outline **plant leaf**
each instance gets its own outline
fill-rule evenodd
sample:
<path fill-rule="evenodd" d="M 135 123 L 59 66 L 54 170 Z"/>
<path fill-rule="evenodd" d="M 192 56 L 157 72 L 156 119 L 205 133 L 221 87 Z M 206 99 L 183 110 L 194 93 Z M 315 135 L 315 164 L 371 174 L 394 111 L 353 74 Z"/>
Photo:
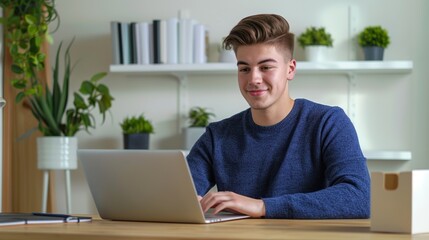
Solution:
<path fill-rule="evenodd" d="M 101 72 L 99 73 L 98 73 L 92 76 L 90 81 L 95 83 L 96 82 L 97 82 L 101 79 L 105 77 L 107 74 L 106 72 Z"/>

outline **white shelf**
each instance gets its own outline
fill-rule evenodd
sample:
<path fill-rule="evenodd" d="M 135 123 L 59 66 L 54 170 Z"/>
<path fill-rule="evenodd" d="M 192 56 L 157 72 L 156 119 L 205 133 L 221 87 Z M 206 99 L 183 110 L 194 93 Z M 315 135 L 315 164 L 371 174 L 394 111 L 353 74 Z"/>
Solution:
<path fill-rule="evenodd" d="M 341 73 L 346 73 L 350 74 L 357 73 L 408 73 L 412 71 L 413 65 L 412 61 L 343 61 L 321 62 L 303 62 L 297 62 L 297 74 L 309 74 L 324 73 L 328 74 Z M 238 72 L 235 63 L 207 63 L 205 64 L 157 64 L 139 65 L 135 64 L 125 65 L 110 65 L 110 72 L 115 73 L 140 74 L 165 74 L 182 75 L 205 74 L 229 74 Z"/>
<path fill-rule="evenodd" d="M 412 159 L 412 153 L 409 151 L 387 151 L 374 150 L 370 151 L 363 151 L 365 157 L 369 160 L 391 160 L 408 161 Z"/>
<path fill-rule="evenodd" d="M 139 65 L 135 64 L 125 65 L 110 65 L 110 72 L 129 75 L 134 75 L 139 77 L 153 75 L 173 75 L 179 80 L 180 84 L 178 89 L 179 97 L 179 122 L 183 121 L 182 116 L 183 111 L 187 109 L 185 103 L 187 87 L 187 76 L 192 75 L 223 74 L 233 74 L 237 73 L 237 67 L 235 63 L 208 63 L 204 64 L 157 64 Z M 353 75 L 358 74 L 402 74 L 411 73 L 413 68 L 413 61 L 343 61 L 321 62 L 314 62 L 298 61 L 296 75 L 305 74 L 346 74 L 350 85 L 353 86 Z M 407 161 L 412 159 L 412 154 L 408 151 L 364 151 L 364 156 L 369 160 L 394 160 Z M 349 90 L 350 99 L 348 105 L 353 107 L 353 93 Z M 348 112 L 354 115 L 354 109 L 349 107 Z"/>

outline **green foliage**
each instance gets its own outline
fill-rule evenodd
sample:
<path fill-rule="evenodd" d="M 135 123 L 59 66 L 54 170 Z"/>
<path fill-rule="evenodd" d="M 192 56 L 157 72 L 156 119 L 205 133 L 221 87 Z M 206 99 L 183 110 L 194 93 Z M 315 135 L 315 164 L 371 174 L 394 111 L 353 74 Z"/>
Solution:
<path fill-rule="evenodd" d="M 153 126 L 149 120 L 145 118 L 143 114 L 137 117 L 135 116 L 130 117 L 126 117 L 122 123 L 120 123 L 120 125 L 124 134 L 145 133 L 153 133 L 154 131 Z"/>
<path fill-rule="evenodd" d="M 363 31 L 359 33 L 358 37 L 358 41 L 359 45 L 363 47 L 370 46 L 376 46 L 380 47 L 385 48 L 390 44 L 390 38 L 386 29 L 385 29 L 380 26 L 367 26 Z"/>
<path fill-rule="evenodd" d="M 95 119 L 91 112 L 97 108 L 102 116 L 103 124 L 105 120 L 106 112 L 111 108 L 114 98 L 110 95 L 110 91 L 106 85 L 100 83 L 100 80 L 106 76 L 106 72 L 101 72 L 94 75 L 88 80 L 82 81 L 79 91 L 74 93 L 73 107 L 66 110 L 69 97 L 69 86 L 72 69 L 71 64 L 70 50 L 73 40 L 68 46 L 64 54 L 64 74 L 60 78 L 60 63 L 59 59 L 62 47 L 61 42 L 56 53 L 55 63 L 53 70 L 53 85 L 51 90 L 47 85 L 43 91 L 34 92 L 25 92 L 23 97 L 28 97 L 31 103 L 33 114 L 39 122 L 39 130 L 46 136 L 74 136 L 78 131 L 83 130 L 89 132 L 89 128 L 95 128 Z M 62 88 L 60 83 L 62 77 Z M 63 121 L 65 114 L 65 123 Z M 21 97 L 19 93 L 17 97 Z"/>
<path fill-rule="evenodd" d="M 12 84 L 18 91 L 15 99 L 17 103 L 25 100 L 30 104 L 32 113 L 37 120 L 39 130 L 46 136 L 74 136 L 80 129 L 89 132 L 89 128 L 95 128 L 95 119 L 91 113 L 95 108 L 99 109 L 104 121 L 106 112 L 111 108 L 113 98 L 110 94 L 108 87 L 99 82 L 107 73 L 97 73 L 88 80 L 83 81 L 78 92 L 74 92 L 74 106 L 66 110 L 69 97 L 69 83 L 72 70 L 70 52 L 73 40 L 68 46 L 64 54 L 64 75 L 60 77 L 60 59 L 62 43 L 60 43 L 56 53 L 55 63 L 53 68 L 52 85 L 46 84 L 38 77 L 44 69 L 45 56 L 41 48 L 45 40 L 52 39 L 47 32 L 49 23 L 57 19 L 57 13 L 54 7 L 54 0 L 2 0 L 0 4 L 3 8 L 8 9 L 6 17 L 1 19 L 6 28 L 5 34 L 12 61 L 11 69 L 15 75 Z"/>
<path fill-rule="evenodd" d="M 190 127 L 206 127 L 209 123 L 210 118 L 215 116 L 215 114 L 210 112 L 205 108 L 199 107 L 194 107 L 190 109 L 188 116 L 191 122 L 190 125 Z"/>
<path fill-rule="evenodd" d="M 16 74 L 16 78 L 13 81 L 13 86 L 22 92 L 27 91 L 37 92 L 40 86 L 35 78 L 37 72 L 45 68 L 44 63 L 46 57 L 41 48 L 44 41 L 51 38 L 48 32 L 48 25 L 59 18 L 55 9 L 55 5 L 54 0 L 0 0 L 0 6 L 5 9 L 6 16 L 0 20 L 5 27 L 5 37 L 13 63 L 12 64 L 12 72 Z"/>
<path fill-rule="evenodd" d="M 313 27 L 309 27 L 299 36 L 298 41 L 301 47 L 305 48 L 306 46 L 319 45 L 330 47 L 334 46 L 333 45 L 333 40 L 330 34 L 326 32 L 324 27 L 319 28 Z"/>

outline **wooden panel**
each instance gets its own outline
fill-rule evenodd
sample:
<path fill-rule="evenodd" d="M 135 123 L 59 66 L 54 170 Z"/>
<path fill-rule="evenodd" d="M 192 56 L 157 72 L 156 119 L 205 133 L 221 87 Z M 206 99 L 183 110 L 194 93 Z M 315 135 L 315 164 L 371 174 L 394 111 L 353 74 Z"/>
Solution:
<path fill-rule="evenodd" d="M 22 103 L 16 104 L 14 100 L 17 92 L 11 85 L 13 74 L 10 69 L 11 63 L 11 57 L 7 48 L 7 44 L 3 44 L 4 48 L 3 82 L 4 96 L 7 102 L 4 109 L 3 116 L 3 177 L 2 210 L 5 212 L 29 212 L 41 210 L 43 172 L 37 169 L 37 159 L 36 138 L 41 135 L 37 130 L 27 138 L 20 139 L 21 136 L 37 126 L 37 122 L 33 116 L 29 107 Z M 47 59 L 45 71 L 40 79 L 46 79 L 46 76 L 50 76 L 50 69 L 49 60 Z M 53 208 L 48 204 L 48 212 Z M 50 193 L 48 202 L 52 201 Z M 45 44 L 45 53 L 46 49 L 47 44 Z"/>

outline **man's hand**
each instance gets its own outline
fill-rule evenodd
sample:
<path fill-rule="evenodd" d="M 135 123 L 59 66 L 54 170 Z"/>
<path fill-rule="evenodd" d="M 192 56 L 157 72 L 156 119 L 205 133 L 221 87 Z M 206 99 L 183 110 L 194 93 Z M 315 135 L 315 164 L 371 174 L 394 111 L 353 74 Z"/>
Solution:
<path fill-rule="evenodd" d="M 210 208 L 214 208 L 214 214 L 218 213 L 221 211 L 226 210 L 243 214 L 253 217 L 257 218 L 265 216 L 265 206 L 263 201 L 259 199 L 255 199 L 251 198 L 231 192 L 209 192 L 203 197 L 198 196 L 201 205 L 204 212 L 207 212 Z"/>

